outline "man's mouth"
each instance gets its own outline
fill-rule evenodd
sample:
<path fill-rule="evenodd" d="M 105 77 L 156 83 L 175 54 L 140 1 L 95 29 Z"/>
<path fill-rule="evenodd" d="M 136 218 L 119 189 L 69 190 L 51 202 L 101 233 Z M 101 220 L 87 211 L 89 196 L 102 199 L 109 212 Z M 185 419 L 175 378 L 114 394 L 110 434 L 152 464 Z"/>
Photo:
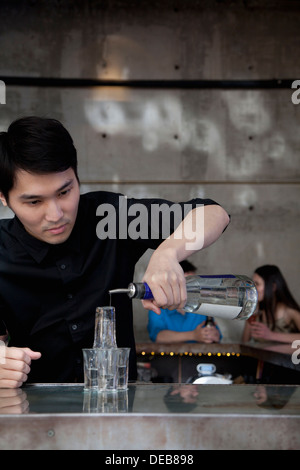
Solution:
<path fill-rule="evenodd" d="M 48 229 L 46 230 L 49 232 L 56 235 L 56 234 L 60 234 L 64 232 L 67 226 L 67 223 L 66 223 L 62 225 L 60 225 L 60 226 Z"/>

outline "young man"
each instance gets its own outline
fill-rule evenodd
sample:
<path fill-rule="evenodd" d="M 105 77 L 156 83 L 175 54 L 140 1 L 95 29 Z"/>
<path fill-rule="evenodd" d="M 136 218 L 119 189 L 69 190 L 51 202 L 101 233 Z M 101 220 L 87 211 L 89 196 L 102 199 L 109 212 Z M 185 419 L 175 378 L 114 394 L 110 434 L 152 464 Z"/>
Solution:
<path fill-rule="evenodd" d="M 60 122 L 52 119 L 29 117 L 16 120 L 0 136 L 0 200 L 15 213 L 14 219 L 0 220 L 0 341 L 9 337 L 9 347 L 1 345 L 0 370 L 0 387 L 18 388 L 25 382 L 83 382 L 82 347 L 92 347 L 96 306 L 109 305 L 109 289 L 126 286 L 132 281 L 136 262 L 149 247 L 154 250 L 143 279 L 151 288 L 155 300 L 143 301 L 145 308 L 160 313 L 160 307 L 179 308 L 184 305 L 186 295 L 184 275 L 179 262 L 194 252 L 207 246 L 217 240 L 230 220 L 225 210 L 211 200 L 196 199 L 188 203 L 190 210 L 177 227 L 170 225 L 170 237 L 160 226 L 154 237 L 152 207 L 162 203 L 171 208 L 173 202 L 157 199 L 128 199 L 118 194 L 101 191 L 80 195 L 79 180 L 77 173 L 77 157 L 71 136 Z M 130 367 L 130 380 L 136 377 L 135 349 L 131 301 L 125 296 L 115 296 L 112 301 L 116 309 L 116 339 L 119 347 L 126 346 L 131 348 Z M 144 208 L 142 222 L 146 222 L 147 230 L 143 229 L 143 236 L 133 233 L 135 204 Z M 203 222 L 190 245 L 192 228 L 199 216 Z"/>

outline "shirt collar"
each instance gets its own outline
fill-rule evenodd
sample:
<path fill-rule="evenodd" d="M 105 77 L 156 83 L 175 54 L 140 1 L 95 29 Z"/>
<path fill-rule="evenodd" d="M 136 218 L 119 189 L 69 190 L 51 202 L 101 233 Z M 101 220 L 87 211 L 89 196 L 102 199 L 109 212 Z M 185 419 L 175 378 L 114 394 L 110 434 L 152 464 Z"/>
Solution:
<path fill-rule="evenodd" d="M 41 263 L 47 255 L 51 249 L 55 250 L 55 247 L 59 247 L 58 249 L 60 250 L 64 247 L 69 250 L 70 249 L 78 253 L 80 252 L 80 233 L 79 229 L 78 218 L 77 219 L 75 225 L 69 238 L 62 244 L 56 245 L 52 245 L 45 242 L 34 237 L 28 233 L 19 219 L 15 215 L 14 220 L 13 231 L 17 238 L 20 243 L 23 247 L 33 258 L 37 263 Z"/>

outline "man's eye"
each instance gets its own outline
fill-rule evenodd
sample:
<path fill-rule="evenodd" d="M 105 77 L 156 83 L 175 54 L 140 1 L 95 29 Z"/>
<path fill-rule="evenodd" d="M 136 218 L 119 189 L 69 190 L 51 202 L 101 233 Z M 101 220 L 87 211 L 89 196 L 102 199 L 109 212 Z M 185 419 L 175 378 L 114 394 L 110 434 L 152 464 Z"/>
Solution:
<path fill-rule="evenodd" d="M 59 196 L 64 196 L 68 194 L 71 190 L 71 188 L 69 188 L 59 193 Z"/>
<path fill-rule="evenodd" d="M 28 204 L 31 205 L 36 205 L 41 201 L 37 200 L 32 200 L 34 201 L 29 201 Z"/>

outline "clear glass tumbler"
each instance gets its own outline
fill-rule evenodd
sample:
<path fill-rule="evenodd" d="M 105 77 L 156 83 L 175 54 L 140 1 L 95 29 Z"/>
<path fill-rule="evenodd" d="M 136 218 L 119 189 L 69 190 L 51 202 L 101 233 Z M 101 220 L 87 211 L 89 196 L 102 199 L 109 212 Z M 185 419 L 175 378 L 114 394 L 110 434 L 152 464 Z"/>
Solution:
<path fill-rule="evenodd" d="M 96 307 L 95 322 L 94 339 L 93 348 L 117 348 L 116 339 L 115 312 L 115 308 L 110 306 L 103 307 Z"/>
<path fill-rule="evenodd" d="M 130 348 L 118 348 L 117 361 L 117 389 L 120 390 L 127 390 L 128 388 L 128 380 L 129 364 L 129 360 Z"/>
<path fill-rule="evenodd" d="M 88 349 L 87 348 L 82 350 L 83 354 L 84 366 L 84 390 L 98 389 L 98 360 L 97 351 L 93 348 Z"/>
<path fill-rule="evenodd" d="M 97 348 L 98 366 L 98 391 L 117 391 L 117 371 L 118 349 L 116 348 Z"/>

